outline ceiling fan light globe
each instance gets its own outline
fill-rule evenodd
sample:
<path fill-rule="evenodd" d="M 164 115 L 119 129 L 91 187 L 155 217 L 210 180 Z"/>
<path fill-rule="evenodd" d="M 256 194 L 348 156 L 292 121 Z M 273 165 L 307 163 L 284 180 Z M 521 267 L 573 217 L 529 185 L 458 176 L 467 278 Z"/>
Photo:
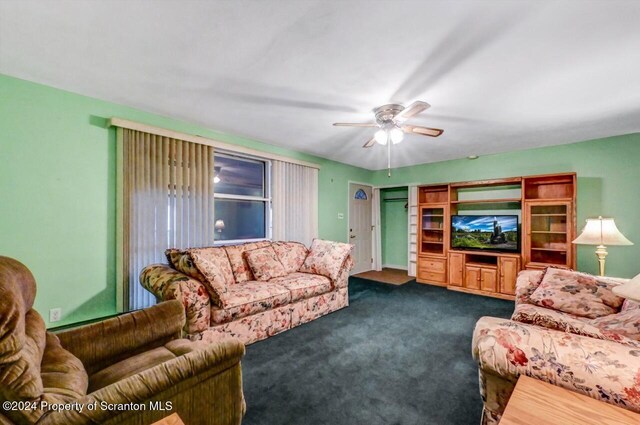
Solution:
<path fill-rule="evenodd" d="M 374 137 L 375 141 L 381 145 L 386 145 L 387 143 L 387 137 L 388 137 L 387 133 L 384 129 L 380 129 L 375 133 Z"/>
<path fill-rule="evenodd" d="M 404 135 L 403 131 L 399 128 L 392 128 L 389 133 L 391 140 L 394 144 L 398 144 L 399 143 L 403 140 L 404 136 Z"/>

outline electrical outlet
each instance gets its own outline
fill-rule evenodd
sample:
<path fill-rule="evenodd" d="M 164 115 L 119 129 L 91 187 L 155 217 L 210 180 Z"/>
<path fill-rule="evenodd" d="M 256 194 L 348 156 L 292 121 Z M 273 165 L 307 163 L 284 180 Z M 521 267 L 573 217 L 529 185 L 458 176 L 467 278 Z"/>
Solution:
<path fill-rule="evenodd" d="M 57 322 L 61 320 L 62 310 L 61 308 L 52 308 L 54 309 L 50 309 L 49 316 L 49 322 L 54 323 L 52 322 Z"/>

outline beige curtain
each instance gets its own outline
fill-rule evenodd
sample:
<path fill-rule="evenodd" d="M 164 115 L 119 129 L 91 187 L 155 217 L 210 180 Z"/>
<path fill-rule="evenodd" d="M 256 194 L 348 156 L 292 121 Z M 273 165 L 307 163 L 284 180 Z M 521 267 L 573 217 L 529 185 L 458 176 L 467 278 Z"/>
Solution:
<path fill-rule="evenodd" d="M 314 237 L 318 235 L 318 169 L 281 161 L 273 160 L 272 165 L 272 240 L 297 241 L 309 245 Z"/>
<path fill-rule="evenodd" d="M 152 263 L 165 262 L 164 250 L 170 247 L 182 248 L 213 245 L 214 239 L 213 181 L 214 157 L 213 147 L 128 129 L 122 129 L 122 144 L 123 178 L 122 182 L 123 272 L 124 297 L 128 302 L 128 309 L 139 309 L 155 303 L 154 297 L 139 284 L 138 278 L 142 268 Z"/>

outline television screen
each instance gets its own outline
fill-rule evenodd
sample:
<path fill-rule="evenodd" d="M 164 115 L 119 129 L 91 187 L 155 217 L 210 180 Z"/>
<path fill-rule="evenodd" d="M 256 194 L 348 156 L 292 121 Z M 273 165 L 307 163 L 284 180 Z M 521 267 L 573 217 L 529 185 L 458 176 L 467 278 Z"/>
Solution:
<path fill-rule="evenodd" d="M 451 217 L 451 247 L 454 249 L 462 249 L 504 251 L 519 252 L 518 216 L 514 215 L 455 215 Z"/>

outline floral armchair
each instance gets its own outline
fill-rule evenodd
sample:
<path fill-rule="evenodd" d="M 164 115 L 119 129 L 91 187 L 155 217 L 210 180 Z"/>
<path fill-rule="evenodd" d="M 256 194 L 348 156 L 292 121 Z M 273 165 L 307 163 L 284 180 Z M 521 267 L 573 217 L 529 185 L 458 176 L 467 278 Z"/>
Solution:
<path fill-rule="evenodd" d="M 530 304 L 529 298 L 539 283 L 541 271 L 523 271 L 518 278 L 516 292 L 516 308 L 511 320 L 488 317 L 481 318 L 476 325 L 473 338 L 473 355 L 479 365 L 480 390 L 484 403 L 482 425 L 498 424 L 519 376 L 527 375 L 629 410 L 640 412 L 640 345 L 637 330 L 640 326 L 640 305 L 626 300 L 619 313 L 594 319 L 588 319 Z"/>

